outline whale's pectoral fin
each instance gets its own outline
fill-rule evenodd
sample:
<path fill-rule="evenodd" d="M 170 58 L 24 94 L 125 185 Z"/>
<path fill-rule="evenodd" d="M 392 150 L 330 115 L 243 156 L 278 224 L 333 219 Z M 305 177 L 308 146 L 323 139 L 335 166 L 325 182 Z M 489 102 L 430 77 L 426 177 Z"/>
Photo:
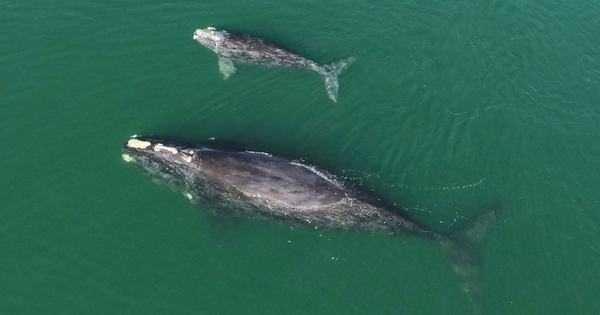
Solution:
<path fill-rule="evenodd" d="M 232 74 L 236 72 L 236 69 L 234 65 L 232 60 L 228 58 L 220 56 L 219 59 L 219 69 L 225 79 L 229 79 L 227 78 Z"/>

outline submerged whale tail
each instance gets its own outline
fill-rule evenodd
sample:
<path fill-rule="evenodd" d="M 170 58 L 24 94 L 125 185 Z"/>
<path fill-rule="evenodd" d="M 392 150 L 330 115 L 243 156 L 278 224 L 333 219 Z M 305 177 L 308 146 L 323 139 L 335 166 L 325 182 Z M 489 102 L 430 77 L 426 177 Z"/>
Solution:
<path fill-rule="evenodd" d="M 498 215 L 502 208 L 500 204 L 489 209 L 465 224 L 456 232 L 449 234 L 441 243 L 452 261 L 454 271 L 460 282 L 462 291 L 466 294 L 476 314 L 481 313 L 482 309 L 482 292 L 480 258 L 478 254 L 479 249 L 495 224 Z"/>
<path fill-rule="evenodd" d="M 323 77 L 326 89 L 329 96 L 334 102 L 337 102 L 338 87 L 339 87 L 338 79 L 338 75 L 355 61 L 355 57 L 350 57 L 345 59 L 341 60 L 319 67 L 316 69 L 319 73 Z"/>

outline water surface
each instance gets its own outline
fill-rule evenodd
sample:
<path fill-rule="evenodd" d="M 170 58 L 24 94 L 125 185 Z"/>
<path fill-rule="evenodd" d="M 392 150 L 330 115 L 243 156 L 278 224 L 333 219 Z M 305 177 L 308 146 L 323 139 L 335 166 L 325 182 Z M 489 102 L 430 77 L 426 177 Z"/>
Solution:
<path fill-rule="evenodd" d="M 600 107 L 600 5 L 593 1 L 353 1 L 179 1 L 175 2 L 137 1 L 38 1 L 34 3 L 0 0 L 0 148 L 2 205 L 0 219 L 0 314 L 464 314 L 470 310 L 441 248 L 419 240 L 303 229 L 241 220 L 212 220 L 204 210 L 164 187 L 155 184 L 120 159 L 120 146 L 133 134 L 152 134 L 200 141 L 211 137 L 232 140 L 253 149 L 304 160 L 347 178 L 404 207 L 413 216 L 434 229 L 448 232 L 499 199 L 507 205 L 495 230 L 481 252 L 484 269 L 485 314 L 594 314 L 600 312 L 600 209 L 599 205 Z M 356 62 L 341 75 L 338 103 L 330 102 L 318 73 L 306 70 L 241 66 L 227 81 L 220 78 L 216 55 L 192 40 L 193 31 L 206 25 L 267 37 L 321 64 L 354 55 Z"/>

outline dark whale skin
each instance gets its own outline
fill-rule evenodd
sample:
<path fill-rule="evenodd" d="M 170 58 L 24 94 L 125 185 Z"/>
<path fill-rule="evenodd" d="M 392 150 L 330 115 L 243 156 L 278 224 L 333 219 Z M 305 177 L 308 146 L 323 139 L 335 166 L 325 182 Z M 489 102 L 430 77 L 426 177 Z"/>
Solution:
<path fill-rule="evenodd" d="M 412 235 L 436 240 L 442 236 L 418 223 L 402 212 L 387 205 L 377 197 L 366 194 L 359 190 L 345 186 L 334 176 L 324 171 L 308 165 L 263 153 L 247 151 L 224 151 L 176 141 L 150 137 L 132 137 L 123 147 L 123 156 L 125 160 L 134 164 L 153 177 L 180 190 L 192 201 L 212 207 L 215 211 L 226 209 L 248 217 L 279 221 L 295 225 L 305 225 L 310 227 Z"/>
<path fill-rule="evenodd" d="M 434 231 L 412 219 L 399 208 L 391 206 L 375 196 L 346 185 L 327 172 L 302 163 L 264 153 L 238 150 L 220 150 L 198 145 L 154 137 L 144 137 L 132 136 L 123 146 L 122 157 L 162 183 L 167 184 L 184 193 L 192 202 L 205 205 L 211 211 L 217 214 L 224 213 L 300 226 L 374 233 L 378 232 L 418 237 L 440 244 L 445 250 L 453 264 L 453 269 L 460 282 L 462 291 L 467 295 L 475 313 L 482 313 L 482 288 L 479 256 L 477 252 L 497 220 L 497 216 L 503 206 L 499 204 L 483 212 L 452 233 L 442 234 Z"/>

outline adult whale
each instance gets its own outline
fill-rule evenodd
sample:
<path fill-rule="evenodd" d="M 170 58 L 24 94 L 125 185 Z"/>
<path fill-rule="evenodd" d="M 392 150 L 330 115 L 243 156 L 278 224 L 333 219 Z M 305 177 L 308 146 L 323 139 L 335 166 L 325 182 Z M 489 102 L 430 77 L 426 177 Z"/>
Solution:
<path fill-rule="evenodd" d="M 247 151 L 213 149 L 209 147 L 153 137 L 132 136 L 123 146 L 122 156 L 125 161 L 133 163 L 152 177 L 181 191 L 194 202 L 206 205 L 214 211 L 225 209 L 232 213 L 247 217 L 277 221 L 287 224 L 309 226 L 315 228 L 340 229 L 367 232 L 379 232 L 418 237 L 443 245 L 452 260 L 455 272 L 461 282 L 461 287 L 477 311 L 480 306 L 480 271 L 477 251 L 496 219 L 500 208 L 496 207 L 485 211 L 476 218 L 454 233 L 444 234 L 434 231 L 414 220 L 401 209 L 391 206 L 379 198 L 343 184 L 335 176 L 311 166 L 263 153 Z"/>
<path fill-rule="evenodd" d="M 245 34 L 220 30 L 210 27 L 203 29 L 198 29 L 194 32 L 193 39 L 197 41 L 204 46 L 214 51 L 219 57 L 219 68 L 225 79 L 236 71 L 233 61 L 270 66 L 279 66 L 311 69 L 318 72 L 323 78 L 328 95 L 335 102 L 337 102 L 338 86 L 338 75 L 354 61 L 353 57 L 324 65 L 320 65 L 310 60 L 292 52 L 278 44 L 266 39 Z"/>

